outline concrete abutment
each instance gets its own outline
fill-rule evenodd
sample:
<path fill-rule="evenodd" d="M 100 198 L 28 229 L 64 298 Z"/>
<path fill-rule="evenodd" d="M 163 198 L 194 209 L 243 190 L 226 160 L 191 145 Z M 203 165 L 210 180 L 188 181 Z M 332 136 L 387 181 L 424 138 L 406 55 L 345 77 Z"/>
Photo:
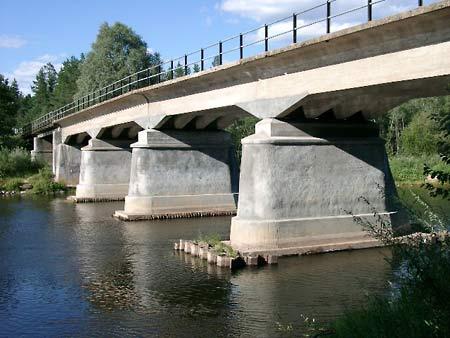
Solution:
<path fill-rule="evenodd" d="M 381 243 L 369 237 L 362 227 L 355 222 L 351 214 L 358 216 L 365 220 L 375 220 L 372 211 L 376 210 L 384 219 L 393 220 L 395 213 L 390 204 L 390 196 L 395 195 L 395 189 L 390 172 L 383 141 L 378 137 L 378 129 L 374 124 L 366 122 L 324 121 L 307 121 L 299 123 L 289 123 L 274 119 L 264 119 L 256 125 L 256 130 L 254 134 L 242 140 L 243 150 L 241 169 L 238 212 L 232 220 L 230 239 L 233 247 L 243 252 L 265 253 L 272 252 L 279 255 L 329 251 L 377 246 Z"/>
<path fill-rule="evenodd" d="M 148 129 L 139 133 L 138 142 L 131 145 L 133 149 L 129 190 L 125 200 L 125 206 L 123 211 L 116 211 L 115 216 L 122 219 L 127 220 L 215 215 L 235 214 L 238 184 L 238 171 L 230 136 L 227 132 L 221 131 L 160 130 Z"/>

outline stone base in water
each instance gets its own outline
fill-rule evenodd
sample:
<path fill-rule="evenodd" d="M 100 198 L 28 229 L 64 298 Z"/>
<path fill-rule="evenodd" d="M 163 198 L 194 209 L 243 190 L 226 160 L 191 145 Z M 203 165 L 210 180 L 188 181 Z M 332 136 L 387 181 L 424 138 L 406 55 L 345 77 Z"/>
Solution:
<path fill-rule="evenodd" d="M 69 196 L 68 195 L 67 200 L 77 203 L 88 203 L 109 202 L 120 201 L 124 201 L 125 198 L 117 197 L 78 197 L 74 195 L 73 196 Z"/>
<path fill-rule="evenodd" d="M 239 253 L 235 256 L 231 257 L 224 253 L 218 253 L 212 248 L 205 243 L 201 244 L 191 241 L 180 239 L 179 242 L 174 242 L 174 250 L 179 251 L 184 251 L 185 254 L 189 254 L 193 257 L 197 257 L 203 260 L 207 260 L 208 264 L 215 265 L 218 267 L 234 270 L 242 268 L 246 266 L 260 266 L 268 264 L 278 264 L 278 257 L 273 255 L 268 255 L 244 256 Z"/>
<path fill-rule="evenodd" d="M 167 219 L 185 218 L 200 217 L 230 216 L 236 215 L 236 210 L 222 210 L 200 211 L 178 212 L 171 213 L 169 212 L 165 213 L 149 214 L 136 214 L 128 213 L 122 210 L 114 212 L 113 216 L 121 220 L 126 221 L 150 220 Z"/>

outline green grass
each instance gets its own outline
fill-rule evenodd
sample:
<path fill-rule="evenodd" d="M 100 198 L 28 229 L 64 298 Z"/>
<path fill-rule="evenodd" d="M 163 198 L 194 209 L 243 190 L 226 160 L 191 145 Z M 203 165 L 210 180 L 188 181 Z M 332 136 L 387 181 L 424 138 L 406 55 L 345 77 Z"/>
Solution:
<path fill-rule="evenodd" d="M 400 155 L 393 156 L 389 158 L 390 168 L 391 168 L 392 174 L 396 183 L 420 183 L 424 182 L 424 177 L 423 173 L 424 165 L 426 162 L 432 169 L 445 170 L 445 164 L 441 160 L 438 154 L 434 155 L 424 156 L 419 157 Z"/>
<path fill-rule="evenodd" d="M 209 245 L 217 254 L 225 254 L 230 257 L 237 257 L 238 253 L 230 246 L 222 242 L 221 238 L 218 234 L 204 235 L 200 234 L 199 237 L 193 242 L 201 243 L 205 243 Z"/>

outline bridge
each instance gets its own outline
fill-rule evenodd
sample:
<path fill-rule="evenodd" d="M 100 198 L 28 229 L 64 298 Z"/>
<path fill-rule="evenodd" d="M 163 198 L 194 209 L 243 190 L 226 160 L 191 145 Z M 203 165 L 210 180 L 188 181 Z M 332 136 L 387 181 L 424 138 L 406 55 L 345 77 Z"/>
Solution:
<path fill-rule="evenodd" d="M 233 214 L 230 239 L 233 247 L 245 252 L 275 252 L 282 254 L 378 246 L 353 220 L 351 213 L 367 221 L 374 218 L 373 211 L 395 224 L 402 221 L 391 202 L 395 190 L 383 143 L 373 120 L 399 104 L 414 98 L 447 95 L 450 81 L 450 1 L 443 1 L 416 9 L 378 20 L 372 20 L 372 8 L 381 1 L 370 1 L 354 10 L 367 10 L 367 23 L 331 33 L 331 20 L 341 14 L 332 14 L 332 0 L 319 5 L 326 9 L 326 15 L 315 22 L 324 22 L 327 34 L 307 41 L 297 41 L 297 17 L 304 12 L 292 15 L 292 29 L 284 33 L 292 38 L 292 43 L 285 47 L 269 51 L 269 43 L 279 35 L 269 36 L 269 25 L 263 26 L 265 53 L 244 58 L 244 34 L 237 35 L 239 61 L 223 63 L 225 40 L 217 44 L 219 66 L 205 70 L 205 49 L 199 50 L 201 71 L 187 76 L 190 53 L 183 57 L 186 76 L 174 78 L 174 61 L 135 74 L 97 91 L 39 119 L 23 131 L 34 138 L 33 156 L 43 158 L 52 164 L 56 179 L 76 186 L 76 201 L 125 200 L 124 210 L 116 211 L 115 216 L 127 220 Z M 259 117 L 254 134 L 242 140 L 242 163 L 238 169 L 230 136 L 224 129 L 235 121 L 246 116 Z"/>

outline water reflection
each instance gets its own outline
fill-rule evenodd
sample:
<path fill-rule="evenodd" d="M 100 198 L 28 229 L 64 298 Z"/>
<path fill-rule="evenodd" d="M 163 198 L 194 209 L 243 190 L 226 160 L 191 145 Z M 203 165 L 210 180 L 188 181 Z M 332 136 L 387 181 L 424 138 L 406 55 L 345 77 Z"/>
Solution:
<path fill-rule="evenodd" d="M 390 275 L 388 266 L 383 259 L 388 250 L 370 250 L 281 259 L 278 266 L 247 269 L 232 274 L 229 270 L 210 265 L 204 261 L 172 250 L 172 243 L 179 238 L 194 238 L 200 234 L 219 234 L 226 239 L 229 231 L 230 217 L 127 223 L 111 218 L 113 211 L 121 208 L 121 203 L 73 204 L 61 199 L 24 199 L 0 203 L 0 311 L 0 333 L 7 336 L 26 334 L 37 336 L 93 336 L 182 336 L 188 333 L 193 336 L 278 336 L 275 322 L 300 323 L 300 314 L 312 315 L 322 320 L 331 320 L 347 308 L 362 306 L 367 292 L 382 292 Z"/>

